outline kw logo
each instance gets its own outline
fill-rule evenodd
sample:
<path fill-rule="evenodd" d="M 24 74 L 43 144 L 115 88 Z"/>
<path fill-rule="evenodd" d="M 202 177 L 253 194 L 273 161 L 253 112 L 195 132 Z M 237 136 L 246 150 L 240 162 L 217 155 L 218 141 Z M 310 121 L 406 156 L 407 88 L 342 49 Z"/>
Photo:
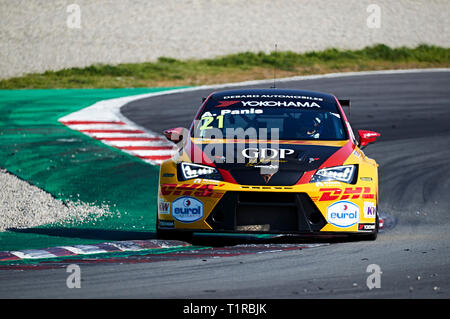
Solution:
<path fill-rule="evenodd" d="M 371 199 L 375 198 L 375 194 L 370 194 L 371 189 L 370 187 L 359 187 L 353 188 L 348 188 L 343 189 L 339 188 L 322 188 L 318 191 L 323 192 L 318 201 L 332 201 L 336 200 L 357 199 L 361 198 L 366 199 Z"/>

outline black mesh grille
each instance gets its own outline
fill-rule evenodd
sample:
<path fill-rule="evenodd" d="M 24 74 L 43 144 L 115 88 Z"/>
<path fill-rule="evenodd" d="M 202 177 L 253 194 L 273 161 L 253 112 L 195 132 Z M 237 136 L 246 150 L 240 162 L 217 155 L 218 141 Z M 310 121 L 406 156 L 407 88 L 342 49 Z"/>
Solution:
<path fill-rule="evenodd" d="M 297 169 L 287 170 L 285 169 L 277 171 L 270 179 L 267 183 L 259 170 L 239 169 L 229 169 L 230 173 L 238 184 L 245 185 L 253 185 L 276 186 L 282 185 L 287 186 L 295 185 L 302 176 L 304 172 Z"/>
<path fill-rule="evenodd" d="M 208 224 L 215 230 L 251 232 L 266 232 L 281 233 L 285 232 L 298 233 L 318 232 L 327 222 L 307 194 L 303 193 L 273 192 L 227 192 L 213 210 L 207 219 Z"/>

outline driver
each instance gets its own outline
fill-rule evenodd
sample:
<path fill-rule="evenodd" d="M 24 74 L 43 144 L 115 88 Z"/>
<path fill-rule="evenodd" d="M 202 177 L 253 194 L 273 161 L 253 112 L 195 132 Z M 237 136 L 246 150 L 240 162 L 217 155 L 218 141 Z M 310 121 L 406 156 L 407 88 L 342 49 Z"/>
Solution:
<path fill-rule="evenodd" d="M 312 113 L 310 114 L 306 113 L 300 118 L 299 131 L 301 136 L 310 139 L 317 139 L 320 137 L 321 121 L 319 117 L 318 118 L 317 113 Z"/>

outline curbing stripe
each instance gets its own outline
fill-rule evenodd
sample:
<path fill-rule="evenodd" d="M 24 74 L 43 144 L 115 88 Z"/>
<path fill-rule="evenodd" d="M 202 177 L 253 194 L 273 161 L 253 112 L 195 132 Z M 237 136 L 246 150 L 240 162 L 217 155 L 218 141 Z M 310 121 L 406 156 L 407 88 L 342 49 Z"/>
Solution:
<path fill-rule="evenodd" d="M 79 121 L 73 120 L 71 121 L 60 121 L 62 124 L 67 125 L 90 125 L 101 124 L 106 125 L 104 124 L 115 125 L 127 125 L 123 122 L 119 121 Z"/>
<path fill-rule="evenodd" d="M 137 134 L 141 134 L 145 133 L 144 131 L 140 130 L 122 130 L 104 129 L 82 129 L 84 130 L 79 130 L 80 132 L 87 133 L 124 133 Z"/>
<path fill-rule="evenodd" d="M 173 150 L 173 147 L 171 146 L 118 146 L 117 148 L 125 150 L 135 151 L 139 150 Z"/>
<path fill-rule="evenodd" d="M 92 117 L 96 120 L 85 120 L 84 118 L 72 117 L 68 120 L 66 116 L 58 121 L 72 129 L 78 131 L 104 143 L 143 160 L 149 164 L 158 165 L 164 160 L 171 158 L 175 151 L 174 144 L 167 141 L 164 137 L 126 123 L 120 120 L 110 120 L 115 116 L 103 111 L 99 116 L 101 117 L 106 115 L 106 118 Z"/>
<path fill-rule="evenodd" d="M 15 255 L 10 252 L 6 251 L 2 252 L 0 252 L 0 261 L 9 261 L 20 260 L 20 257 L 19 257 Z"/>
<path fill-rule="evenodd" d="M 53 258 L 57 256 L 45 250 L 24 250 L 22 251 L 11 251 L 10 253 L 20 258 L 21 259 L 34 259 L 49 258 Z"/>
<path fill-rule="evenodd" d="M 131 241 L 107 242 L 98 244 L 88 245 L 60 246 L 37 250 L 6 251 L 0 252 L 0 262 L 7 261 L 12 261 L 34 259 L 44 259 L 69 256 L 86 255 L 90 255 L 115 252 L 138 251 L 155 249 L 160 249 L 175 248 L 191 246 L 191 244 L 185 242 L 174 240 L 135 240 Z"/>

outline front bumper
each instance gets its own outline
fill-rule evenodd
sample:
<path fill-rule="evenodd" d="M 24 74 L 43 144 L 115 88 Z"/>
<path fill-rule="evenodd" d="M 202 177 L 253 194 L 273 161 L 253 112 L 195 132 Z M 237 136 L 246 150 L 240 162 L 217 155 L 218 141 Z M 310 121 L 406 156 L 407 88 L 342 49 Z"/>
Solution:
<path fill-rule="evenodd" d="M 374 185 L 351 185 L 338 182 L 328 183 L 314 183 L 303 185 L 287 186 L 245 186 L 221 182 L 214 184 L 204 183 L 200 180 L 195 180 L 189 183 L 161 184 L 159 191 L 158 228 L 162 230 L 180 230 L 200 232 L 264 233 L 308 235 L 326 235 L 344 233 L 353 234 L 376 233 L 376 197 Z M 353 207 L 356 215 L 348 222 L 340 224 L 331 218 L 336 204 L 345 207 Z"/>

